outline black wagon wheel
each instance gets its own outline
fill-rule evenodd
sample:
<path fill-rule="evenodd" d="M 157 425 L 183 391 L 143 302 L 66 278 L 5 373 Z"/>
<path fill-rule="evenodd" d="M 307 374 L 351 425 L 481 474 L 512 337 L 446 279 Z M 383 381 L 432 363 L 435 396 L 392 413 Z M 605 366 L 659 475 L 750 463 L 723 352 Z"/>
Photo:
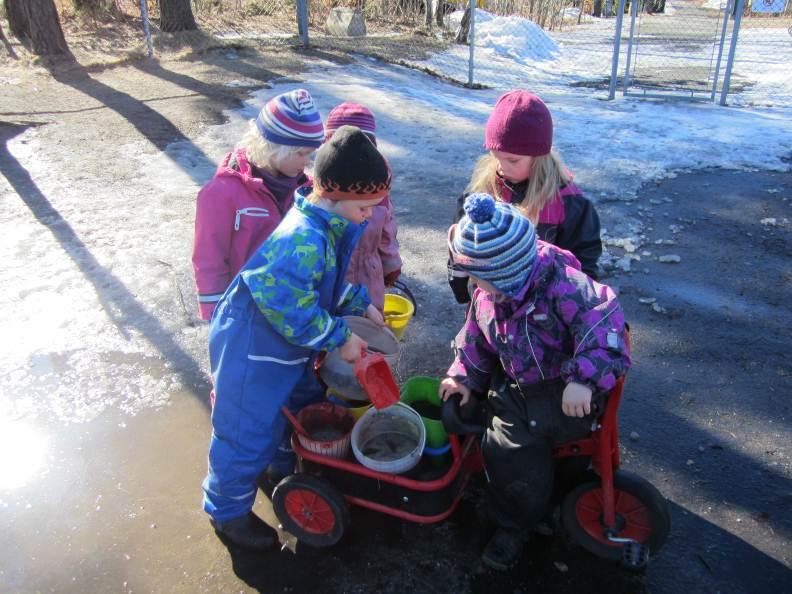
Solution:
<path fill-rule="evenodd" d="M 653 485 L 644 479 L 630 472 L 620 470 L 614 473 L 614 494 L 617 532 L 610 536 L 634 542 L 614 542 L 609 540 L 603 520 L 603 494 L 600 482 L 589 482 L 578 485 L 565 497 L 562 505 L 561 516 L 564 527 L 574 542 L 599 557 L 612 560 L 622 560 L 627 564 L 637 564 L 626 559 L 626 553 L 633 555 L 636 547 L 646 549 L 646 553 L 656 554 L 666 541 L 670 531 L 671 521 L 667 501 Z"/>
<path fill-rule="evenodd" d="M 278 484 L 273 493 L 272 502 L 275 513 L 283 528 L 305 544 L 316 547 L 327 547 L 336 544 L 342 537 L 350 522 L 350 516 L 347 502 L 337 489 L 327 481 L 318 477 L 302 473 L 287 476 Z"/>

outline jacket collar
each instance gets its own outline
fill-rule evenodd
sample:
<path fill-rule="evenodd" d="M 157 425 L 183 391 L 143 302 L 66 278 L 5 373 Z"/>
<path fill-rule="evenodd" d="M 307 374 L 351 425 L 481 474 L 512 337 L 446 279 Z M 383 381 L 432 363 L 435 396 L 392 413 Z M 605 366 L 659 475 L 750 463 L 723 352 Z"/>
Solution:
<path fill-rule="evenodd" d="M 327 228 L 332 235 L 336 238 L 341 238 L 348 229 L 356 230 L 358 226 L 347 219 L 336 214 L 328 211 L 308 201 L 299 188 L 295 193 L 295 207 L 309 217 L 320 220 Z"/>

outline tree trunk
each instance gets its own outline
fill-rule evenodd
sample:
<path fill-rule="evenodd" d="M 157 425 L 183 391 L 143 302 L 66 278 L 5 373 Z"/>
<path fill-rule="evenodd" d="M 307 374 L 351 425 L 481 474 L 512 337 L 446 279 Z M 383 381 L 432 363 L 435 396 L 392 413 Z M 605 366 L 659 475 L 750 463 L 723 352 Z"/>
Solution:
<path fill-rule="evenodd" d="M 5 0 L 5 4 L 10 26 L 12 33 L 36 55 L 71 55 L 63 33 L 56 8 L 53 0 Z"/>
<path fill-rule="evenodd" d="M 598 17 L 598 18 L 602 16 L 602 0 L 594 0 L 593 8 L 593 12 L 592 13 L 594 17 Z"/>
<path fill-rule="evenodd" d="M 469 5 L 465 10 L 463 17 L 461 21 L 460 28 L 457 34 L 455 39 L 456 43 L 464 44 L 468 44 L 468 38 L 470 27 L 470 21 L 471 15 Z"/>
<path fill-rule="evenodd" d="M 445 8 L 446 4 L 444 0 L 437 0 L 438 4 L 435 10 L 436 23 L 441 29 L 444 25 L 444 19 L 446 12 Z"/>
<path fill-rule="evenodd" d="M 29 24 L 25 9 L 25 4 L 24 0 L 4 0 L 5 11 L 8 19 L 10 33 L 22 42 L 30 38 Z"/>
<path fill-rule="evenodd" d="M 197 26 L 191 9 L 190 0 L 160 0 L 160 30 L 167 32 L 172 32 L 190 30 L 196 30 Z"/>

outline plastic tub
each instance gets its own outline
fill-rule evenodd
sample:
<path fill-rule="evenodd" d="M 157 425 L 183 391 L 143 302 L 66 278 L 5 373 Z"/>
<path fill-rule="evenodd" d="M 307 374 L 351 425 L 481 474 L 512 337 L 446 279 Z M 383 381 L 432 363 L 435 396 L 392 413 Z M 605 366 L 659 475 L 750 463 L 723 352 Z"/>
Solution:
<path fill-rule="evenodd" d="M 365 401 L 369 399 L 356 377 L 354 371 L 354 366 L 342 360 L 339 353 L 340 349 L 336 349 L 328 354 L 319 371 L 319 375 L 330 390 L 348 400 Z M 355 316 L 343 317 L 352 331 L 366 341 L 369 345 L 368 353 L 381 353 L 393 371 L 396 367 L 399 357 L 399 342 L 389 329 L 379 326 L 367 318 Z"/>
<path fill-rule="evenodd" d="M 370 469 L 395 474 L 406 472 L 416 466 L 420 460 L 426 441 L 426 430 L 419 414 L 409 406 L 400 402 L 392 406 L 382 409 L 370 408 L 353 427 L 351 440 L 352 452 L 359 463 Z"/>
<path fill-rule="evenodd" d="M 431 454 L 441 454 L 448 451 L 446 447 L 449 442 L 448 435 L 444 428 L 441 418 L 441 400 L 438 394 L 440 379 L 422 376 L 415 376 L 407 380 L 401 390 L 400 401 L 410 406 L 420 414 L 427 432 L 426 446 L 430 449 L 424 453 Z"/>
<path fill-rule="evenodd" d="M 351 445 L 351 431 L 355 422 L 351 413 L 344 407 L 328 402 L 322 402 L 304 407 L 297 415 L 297 419 L 310 437 L 307 437 L 300 432 L 296 431 L 300 444 L 309 451 L 322 455 L 337 458 L 345 458 L 349 456 Z"/>
<path fill-rule="evenodd" d="M 386 293 L 384 299 L 384 316 L 386 324 L 392 331 L 397 339 L 401 339 L 410 320 L 414 316 L 415 310 L 413 303 L 408 299 L 399 295 L 390 293 Z"/>

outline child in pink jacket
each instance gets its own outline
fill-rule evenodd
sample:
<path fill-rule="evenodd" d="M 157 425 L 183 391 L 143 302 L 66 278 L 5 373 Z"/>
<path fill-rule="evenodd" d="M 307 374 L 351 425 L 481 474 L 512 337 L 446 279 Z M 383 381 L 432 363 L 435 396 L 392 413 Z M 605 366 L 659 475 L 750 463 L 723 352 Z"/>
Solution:
<path fill-rule="evenodd" d="M 249 129 L 237 147 L 224 157 L 213 179 L 202 188 L 197 199 L 194 243 L 192 259 L 198 295 L 199 314 L 202 320 L 209 320 L 222 295 L 242 266 L 278 225 L 293 203 L 294 190 L 310 181 L 304 172 L 316 149 L 322 144 L 324 133 L 321 118 L 308 91 L 299 89 L 276 96 L 268 102 L 255 120 L 251 120 Z"/>
<path fill-rule="evenodd" d="M 399 277 L 402 265 L 397 238 L 397 228 L 390 199 L 386 197 L 380 204 L 374 207 L 366 228 L 353 253 L 346 278 L 350 284 L 366 286 L 373 305 L 382 312 L 384 308 L 384 297 L 385 287 L 393 284 Z M 361 105 L 347 102 L 334 107 L 328 115 L 325 125 L 325 140 L 327 141 L 339 127 L 349 125 L 357 127 L 377 146 L 375 118 L 369 109 Z"/>

